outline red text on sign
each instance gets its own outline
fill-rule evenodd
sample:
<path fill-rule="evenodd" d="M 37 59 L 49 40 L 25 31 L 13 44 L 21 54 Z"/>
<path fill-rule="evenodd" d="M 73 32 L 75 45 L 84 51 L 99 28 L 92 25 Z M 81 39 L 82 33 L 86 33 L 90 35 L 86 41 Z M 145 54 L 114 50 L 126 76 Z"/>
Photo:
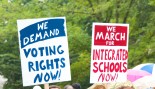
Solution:
<path fill-rule="evenodd" d="M 128 58 L 128 51 L 125 49 L 116 49 L 118 50 L 112 49 L 93 49 L 93 60 L 127 60 Z"/>

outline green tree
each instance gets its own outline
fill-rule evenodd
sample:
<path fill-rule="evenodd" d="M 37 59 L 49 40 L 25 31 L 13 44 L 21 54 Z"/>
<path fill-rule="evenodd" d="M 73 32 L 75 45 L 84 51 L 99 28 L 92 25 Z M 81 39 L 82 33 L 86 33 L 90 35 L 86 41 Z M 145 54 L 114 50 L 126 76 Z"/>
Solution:
<path fill-rule="evenodd" d="M 89 88 L 90 58 L 92 26 L 92 22 L 115 23 L 126 23 L 130 24 L 129 47 L 129 55 L 128 64 L 129 68 L 131 68 L 138 64 L 143 63 L 150 62 L 154 62 L 155 44 L 155 35 L 154 37 L 155 29 L 155 11 L 154 13 L 155 5 L 155 0 L 87 0 L 85 1 L 81 0 L 77 1 L 73 0 L 9 0 L 12 1 L 8 3 L 7 0 L 1 0 L 0 3 L 0 44 L 0 74 L 4 75 L 8 80 L 3 89 L 30 89 L 31 87 L 22 87 L 21 69 L 19 53 L 18 37 L 17 30 L 17 25 L 16 21 L 19 19 L 36 18 L 55 17 L 66 16 L 67 26 L 68 37 L 69 45 L 69 49 L 71 65 L 72 81 L 68 82 L 60 83 L 56 83 L 62 86 L 66 85 L 64 84 L 77 82 L 81 83 L 83 89 Z"/>

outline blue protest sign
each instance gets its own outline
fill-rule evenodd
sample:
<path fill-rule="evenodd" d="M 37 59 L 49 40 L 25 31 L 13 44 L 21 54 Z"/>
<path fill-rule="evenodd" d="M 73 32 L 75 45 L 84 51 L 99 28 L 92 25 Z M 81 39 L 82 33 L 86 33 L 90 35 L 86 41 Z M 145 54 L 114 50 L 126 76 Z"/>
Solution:
<path fill-rule="evenodd" d="M 29 19 L 17 20 L 18 30 L 19 44 L 21 61 L 22 73 L 23 82 L 23 86 L 27 86 L 41 84 L 58 82 L 71 80 L 70 69 L 70 65 L 68 49 L 67 31 L 66 26 L 66 21 L 65 17 L 58 17 L 54 18 L 47 18 L 33 19 Z"/>

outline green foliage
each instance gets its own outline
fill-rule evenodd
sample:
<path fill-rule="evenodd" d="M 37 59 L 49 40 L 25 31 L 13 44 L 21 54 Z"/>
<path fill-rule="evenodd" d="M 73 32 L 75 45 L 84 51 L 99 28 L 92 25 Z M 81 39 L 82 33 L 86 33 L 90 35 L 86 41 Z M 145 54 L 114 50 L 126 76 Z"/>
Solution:
<path fill-rule="evenodd" d="M 1 63 L 0 67 L 1 69 L 0 70 L 2 75 L 7 78 L 7 82 L 5 84 L 4 89 L 16 89 L 18 87 L 20 89 L 21 85 L 22 87 L 21 79 L 20 60 L 18 59 L 17 61 L 17 57 L 15 55 L 11 54 L 3 54 L 5 55 L 0 55 L 0 60 L 1 58 L 0 65 Z"/>
<path fill-rule="evenodd" d="M 76 61 L 76 60 L 83 51 L 91 52 L 90 51 L 91 47 L 90 49 L 91 41 L 90 36 L 85 32 L 82 30 L 81 29 L 81 28 L 75 25 L 69 24 L 67 26 L 68 32 L 69 50 L 71 63 Z"/>
<path fill-rule="evenodd" d="M 42 18 L 51 17 L 56 17 L 65 16 L 67 23 L 67 29 L 69 45 L 69 49 L 71 65 L 72 81 L 68 82 L 60 83 L 56 83 L 62 87 L 66 84 L 70 84 L 76 82 L 81 83 L 83 89 L 85 89 L 90 86 L 89 82 L 90 66 L 91 37 L 92 29 L 92 22 L 117 23 L 126 23 L 130 24 L 129 47 L 129 52 L 128 67 L 131 68 L 138 64 L 149 62 L 154 62 L 155 54 L 154 56 L 155 50 L 155 28 L 154 23 L 155 25 L 155 11 L 154 13 L 155 5 L 155 0 L 85 0 L 87 1 L 79 0 L 21 0 L 9 0 L 12 2 L 7 2 L 7 0 L 0 0 L 0 41 L 0 74 L 4 75 L 8 80 L 3 89 L 28 89 L 33 87 L 25 87 L 23 88 L 22 83 L 22 78 L 20 61 L 19 54 L 18 36 L 17 31 L 17 25 L 16 21 L 19 19 Z"/>
<path fill-rule="evenodd" d="M 71 67 L 72 82 L 74 83 L 75 82 L 79 82 L 81 84 L 82 88 L 83 89 L 89 88 L 87 87 L 91 85 L 89 84 L 90 74 L 90 69 L 89 71 L 90 65 L 90 53 L 83 51 L 84 52 L 80 54 L 78 61 L 72 64 Z"/>

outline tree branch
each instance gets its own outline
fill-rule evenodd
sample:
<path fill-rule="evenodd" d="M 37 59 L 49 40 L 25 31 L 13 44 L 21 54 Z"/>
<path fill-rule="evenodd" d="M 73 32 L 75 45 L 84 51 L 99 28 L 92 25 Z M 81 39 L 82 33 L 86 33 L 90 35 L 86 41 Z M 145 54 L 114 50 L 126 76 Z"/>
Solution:
<path fill-rule="evenodd" d="M 116 23 L 120 22 L 119 21 L 119 14 L 118 10 L 120 6 L 119 7 L 119 2 L 120 1 L 116 0 L 116 15 L 115 13 L 116 17 Z"/>
<path fill-rule="evenodd" d="M 91 1 L 92 0 L 88 0 L 88 1 L 90 5 L 90 8 L 91 6 L 93 13 L 95 11 L 93 7 L 93 5 Z"/>
<path fill-rule="evenodd" d="M 131 0 L 128 8 L 124 18 L 123 23 L 126 23 L 128 15 L 129 15 L 130 9 L 132 5 L 134 0 Z"/>

